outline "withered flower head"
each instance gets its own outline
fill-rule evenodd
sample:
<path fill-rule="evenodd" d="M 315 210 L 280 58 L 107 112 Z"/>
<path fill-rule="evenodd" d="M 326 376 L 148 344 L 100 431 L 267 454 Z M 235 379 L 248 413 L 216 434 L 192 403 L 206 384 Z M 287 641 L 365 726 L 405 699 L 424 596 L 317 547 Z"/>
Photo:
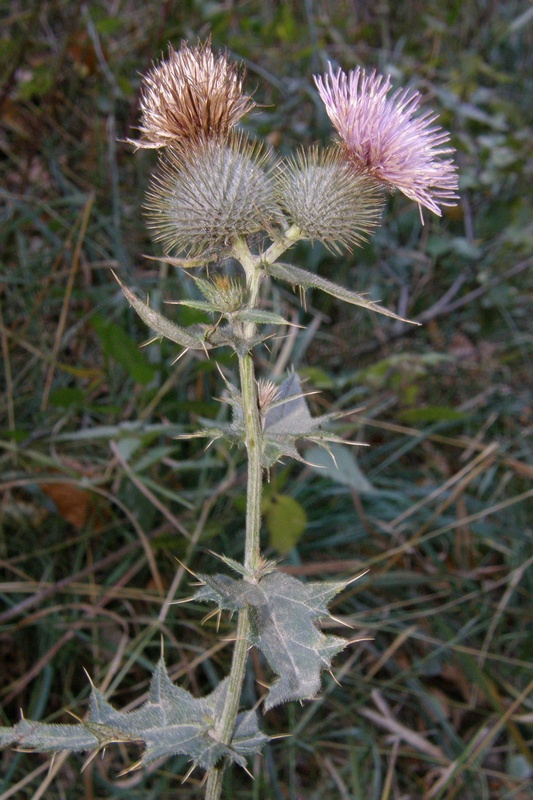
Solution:
<path fill-rule="evenodd" d="M 349 161 L 357 171 L 368 173 L 386 185 L 400 189 L 406 196 L 440 216 L 440 206 L 455 205 L 458 199 L 456 192 L 458 185 L 456 169 L 451 159 L 441 157 L 455 152 L 453 148 L 441 146 L 449 141 L 449 134 L 434 124 L 438 115 L 429 112 L 416 116 L 421 100 L 419 93 L 400 89 L 387 98 L 391 86 L 390 77 L 384 78 L 374 72 L 369 75 L 359 67 L 347 75 L 340 69 L 335 73 L 330 63 L 328 76 L 315 76 L 315 82 L 329 117 L 341 137 Z"/>
<path fill-rule="evenodd" d="M 242 88 L 244 76 L 243 70 L 228 60 L 225 54 L 213 54 L 209 41 L 192 48 L 184 42 L 176 52 L 170 44 L 168 58 L 152 68 L 143 78 L 141 101 L 141 124 L 139 128 L 142 135 L 141 140 L 128 140 L 137 147 L 157 149 L 170 144 L 178 145 L 190 141 L 199 141 L 217 138 L 223 139 L 243 116 L 255 106 L 251 97 L 243 94 Z"/>

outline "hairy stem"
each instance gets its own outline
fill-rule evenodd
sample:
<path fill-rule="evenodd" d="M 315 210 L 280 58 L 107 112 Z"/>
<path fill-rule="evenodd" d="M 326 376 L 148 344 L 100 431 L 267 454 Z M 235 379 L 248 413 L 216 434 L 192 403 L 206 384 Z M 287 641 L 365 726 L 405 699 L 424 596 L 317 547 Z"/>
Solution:
<path fill-rule="evenodd" d="M 251 352 L 239 357 L 240 386 L 245 420 L 245 440 L 248 462 L 246 520 L 246 530 L 244 564 L 248 570 L 253 571 L 258 568 L 260 560 L 260 540 L 262 477 L 261 457 L 262 453 L 262 428 L 259 409 L 254 365 Z M 218 740 L 225 743 L 231 742 L 239 707 L 246 666 L 250 625 L 248 610 L 244 609 L 239 614 L 235 645 L 229 679 L 229 687 L 225 704 L 216 732 Z M 247 277 L 248 299 L 250 308 L 257 307 L 260 277 L 258 259 L 251 254 L 245 243 L 241 242 L 235 249 L 235 254 L 241 262 Z M 220 800 L 225 764 L 222 762 L 209 772 L 205 796 L 206 800 Z M 246 323 L 244 333 L 246 337 L 252 339 L 256 331 L 255 323 Z"/>
<path fill-rule="evenodd" d="M 303 238 L 303 234 L 296 224 L 293 224 L 285 233 L 270 246 L 263 256 L 265 263 L 272 264 L 288 249 L 294 245 L 297 241 Z"/>

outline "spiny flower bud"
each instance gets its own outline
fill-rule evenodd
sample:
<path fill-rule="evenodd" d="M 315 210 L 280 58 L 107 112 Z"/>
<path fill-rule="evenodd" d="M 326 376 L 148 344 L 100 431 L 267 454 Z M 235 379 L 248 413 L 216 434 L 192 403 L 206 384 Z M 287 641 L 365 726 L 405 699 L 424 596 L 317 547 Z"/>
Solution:
<path fill-rule="evenodd" d="M 349 247 L 361 243 L 377 224 L 384 202 L 384 194 L 378 182 L 363 175 L 356 174 L 337 147 L 321 151 L 314 147 L 307 150 L 302 150 L 294 157 L 290 157 L 278 171 L 277 180 L 279 202 L 290 218 L 300 229 L 306 238 L 323 242 L 328 247 L 339 250 L 339 246 Z"/>
<path fill-rule="evenodd" d="M 161 148 L 167 145 L 212 138 L 226 138 L 231 130 L 242 117 L 255 106 L 253 100 L 242 92 L 244 73 L 237 65 L 229 62 L 225 54 L 213 55 L 209 41 L 192 49 L 184 42 L 177 52 L 169 45 L 169 57 L 144 75 L 141 99 L 141 140 L 127 140 L 139 148 Z"/>
<path fill-rule="evenodd" d="M 219 274 L 213 276 L 212 280 L 206 280 L 199 278 L 195 278 L 196 283 L 203 295 L 209 303 L 220 312 L 235 312 L 242 308 L 245 302 L 245 285 L 238 279 L 232 278 L 225 274 Z"/>
<path fill-rule="evenodd" d="M 263 416 L 267 412 L 269 407 L 279 398 L 280 391 L 280 387 L 272 381 L 268 379 L 259 379 L 257 384 L 258 390 L 258 406 Z"/>
<path fill-rule="evenodd" d="M 335 73 L 330 63 L 328 76 L 315 76 L 315 82 L 331 121 L 342 138 L 348 159 L 357 171 L 369 174 L 386 185 L 400 189 L 406 196 L 440 216 L 440 206 L 456 205 L 458 183 L 456 169 L 451 159 L 440 158 L 455 151 L 450 147 L 442 147 L 450 138 L 448 133 L 434 124 L 438 115 L 427 112 L 417 117 L 413 116 L 420 106 L 420 93 L 398 89 L 391 97 L 386 98 L 391 86 L 390 77 L 384 78 L 374 72 L 370 75 L 360 68 L 346 74 L 340 69 Z"/>
<path fill-rule="evenodd" d="M 216 139 L 201 143 L 192 143 L 186 148 L 168 148 L 161 160 L 159 171 L 153 180 L 147 195 L 146 205 L 150 226 L 154 232 L 154 239 L 163 243 L 168 253 L 184 251 L 190 257 L 222 249 L 229 250 L 236 239 L 268 228 L 280 219 L 281 213 L 276 201 L 271 181 L 264 168 L 269 155 L 262 155 L 260 146 L 248 144 L 240 135 L 225 143 Z"/>

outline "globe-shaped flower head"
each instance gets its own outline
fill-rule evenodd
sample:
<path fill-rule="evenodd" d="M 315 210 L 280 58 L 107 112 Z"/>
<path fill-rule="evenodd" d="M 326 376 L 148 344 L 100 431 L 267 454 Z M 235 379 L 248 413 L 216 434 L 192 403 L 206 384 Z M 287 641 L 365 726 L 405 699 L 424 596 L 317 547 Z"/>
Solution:
<path fill-rule="evenodd" d="M 388 97 L 391 86 L 390 77 L 384 78 L 374 72 L 369 75 L 359 67 L 347 75 L 340 69 L 335 73 L 330 63 L 328 75 L 315 77 L 315 82 L 330 119 L 342 139 L 347 158 L 356 171 L 369 174 L 390 188 L 397 188 L 409 198 L 440 216 L 442 206 L 455 205 L 458 199 L 456 191 L 458 186 L 456 168 L 450 158 L 442 158 L 454 152 L 452 147 L 443 147 L 449 140 L 449 134 L 434 123 L 438 115 L 428 112 L 415 116 L 421 101 L 420 93 L 399 89 Z"/>

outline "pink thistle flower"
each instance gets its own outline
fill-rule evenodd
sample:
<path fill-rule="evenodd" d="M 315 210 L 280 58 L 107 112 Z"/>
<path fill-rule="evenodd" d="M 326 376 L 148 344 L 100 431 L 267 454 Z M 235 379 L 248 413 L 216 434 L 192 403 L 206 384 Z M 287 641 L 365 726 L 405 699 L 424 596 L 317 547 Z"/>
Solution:
<path fill-rule="evenodd" d="M 458 183 L 455 165 L 451 158 L 441 158 L 454 152 L 453 147 L 443 147 L 449 140 L 449 134 L 434 123 L 438 116 L 430 111 L 414 117 L 422 99 L 419 93 L 400 88 L 387 98 L 391 86 L 390 77 L 384 78 L 374 71 L 370 76 L 359 67 L 346 75 L 340 68 L 335 74 L 330 63 L 328 76 L 315 76 L 315 82 L 330 119 L 342 139 L 348 159 L 358 172 L 366 172 L 389 187 L 396 187 L 406 196 L 440 216 L 442 206 L 456 205 Z"/>

